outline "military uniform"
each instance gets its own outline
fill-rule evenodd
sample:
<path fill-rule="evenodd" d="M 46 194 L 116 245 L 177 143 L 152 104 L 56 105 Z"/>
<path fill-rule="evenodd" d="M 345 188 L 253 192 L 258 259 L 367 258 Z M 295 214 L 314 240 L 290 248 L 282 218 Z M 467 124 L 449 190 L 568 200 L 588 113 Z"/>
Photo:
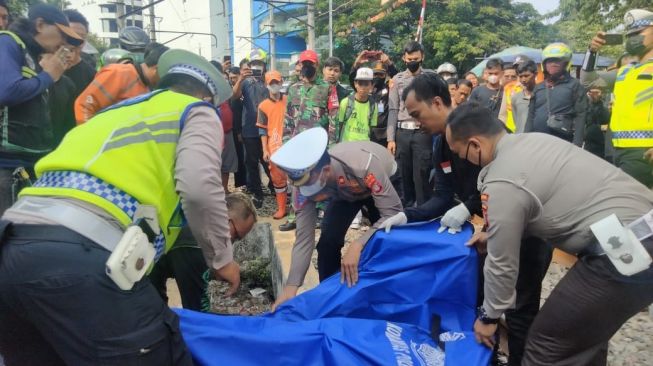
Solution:
<path fill-rule="evenodd" d="M 596 255 L 601 252 L 589 226 L 613 213 L 626 225 L 653 209 L 653 193 L 633 179 L 603 160 L 559 139 L 538 133 L 518 135 L 505 135 L 496 143 L 493 160 L 480 171 L 478 182 L 488 234 L 487 248 L 488 252 L 484 270 L 485 280 L 485 296 L 483 307 L 489 318 L 497 318 L 513 305 L 520 262 L 521 239 L 530 236 L 542 238 L 555 247 L 580 257 L 579 261 L 556 287 L 531 326 L 522 365 L 556 365 L 605 364 L 608 340 L 625 321 L 653 301 L 653 267 L 629 277 L 620 274 L 605 255 Z M 653 242 L 643 242 L 648 251 L 653 254 Z M 588 325 L 593 332 L 586 332 Z"/>
<path fill-rule="evenodd" d="M 330 90 L 330 85 L 323 80 L 319 79 L 312 83 L 301 81 L 297 82 L 289 87 L 288 94 L 283 136 L 286 141 L 298 134 L 308 129 L 319 126 L 327 129 L 329 126 L 328 101 Z"/>
<path fill-rule="evenodd" d="M 396 164 L 387 150 L 381 145 L 368 141 L 357 141 L 338 144 L 329 149 L 328 154 L 330 161 L 331 179 L 322 186 L 319 192 L 329 192 L 331 199 L 323 219 L 321 235 L 317 245 L 318 255 L 318 270 L 321 281 L 340 270 L 340 252 L 343 246 L 346 232 L 356 214 L 363 206 L 367 208 L 373 228 L 354 240 L 365 244 L 382 222 L 402 210 L 401 202 L 390 182 L 390 177 L 396 169 Z M 286 286 L 301 286 L 308 268 L 315 243 L 315 226 L 317 219 L 316 198 L 321 194 L 309 195 L 305 185 L 293 189 L 293 204 L 297 213 L 297 225 L 296 240 L 293 247 L 291 268 Z M 326 151 L 326 135 L 321 147 L 319 142 L 320 136 L 299 136 L 295 138 L 306 137 L 306 143 L 297 145 L 284 145 L 272 158 L 273 162 L 288 173 L 291 180 L 298 175 L 299 166 L 292 163 L 311 153 L 309 150 Z M 299 164 L 304 172 L 315 168 L 310 164 Z M 322 131 L 314 129 L 305 132 L 319 135 Z"/>

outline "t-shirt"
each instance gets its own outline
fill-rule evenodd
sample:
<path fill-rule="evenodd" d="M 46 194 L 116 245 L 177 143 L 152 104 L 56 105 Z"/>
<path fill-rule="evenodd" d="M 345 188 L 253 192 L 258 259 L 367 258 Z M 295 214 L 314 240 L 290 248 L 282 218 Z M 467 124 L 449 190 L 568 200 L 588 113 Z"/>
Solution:
<path fill-rule="evenodd" d="M 269 98 L 259 104 L 258 113 L 257 125 L 262 131 L 261 135 L 268 135 L 268 148 L 271 154 L 272 153 L 282 146 L 283 141 L 282 141 L 284 125 L 284 117 L 286 110 L 287 97 L 283 96 L 281 100 L 276 101 Z"/>
<path fill-rule="evenodd" d="M 350 99 L 345 97 L 340 103 L 338 117 L 338 125 L 336 129 L 337 136 L 340 138 L 338 142 L 359 141 L 370 141 L 370 128 L 377 126 L 378 116 L 376 112 L 376 104 L 373 105 L 374 110 L 371 114 L 371 122 L 370 119 L 370 99 L 366 102 L 360 102 L 354 98 L 354 105 L 351 109 L 351 114 L 345 122 L 346 113 Z"/>
<path fill-rule="evenodd" d="M 243 101 L 242 124 L 242 136 L 246 138 L 251 138 L 258 137 L 257 118 L 257 111 L 259 104 L 269 96 L 268 90 L 263 82 L 254 78 L 249 78 L 243 81 L 242 90 Z"/>
<path fill-rule="evenodd" d="M 502 101 L 503 93 L 503 88 L 496 90 L 491 89 L 484 85 L 482 85 L 475 88 L 470 95 L 469 100 L 475 102 L 476 102 L 489 109 L 494 113 L 494 117 L 498 117 Z"/>
<path fill-rule="evenodd" d="M 92 67 L 82 60 L 82 61 L 72 67 L 64 72 L 64 75 L 71 79 L 74 84 L 76 89 L 74 93 L 74 99 L 76 99 L 87 87 L 93 80 L 96 74 L 96 70 Z"/>

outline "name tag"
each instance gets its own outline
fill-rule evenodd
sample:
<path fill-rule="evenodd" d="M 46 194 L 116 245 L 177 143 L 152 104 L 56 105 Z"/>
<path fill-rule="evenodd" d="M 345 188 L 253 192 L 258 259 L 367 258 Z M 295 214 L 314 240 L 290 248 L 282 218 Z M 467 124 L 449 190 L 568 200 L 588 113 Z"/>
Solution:
<path fill-rule="evenodd" d="M 450 161 L 445 161 L 440 164 L 442 169 L 445 174 L 448 174 L 452 172 L 452 169 Z"/>

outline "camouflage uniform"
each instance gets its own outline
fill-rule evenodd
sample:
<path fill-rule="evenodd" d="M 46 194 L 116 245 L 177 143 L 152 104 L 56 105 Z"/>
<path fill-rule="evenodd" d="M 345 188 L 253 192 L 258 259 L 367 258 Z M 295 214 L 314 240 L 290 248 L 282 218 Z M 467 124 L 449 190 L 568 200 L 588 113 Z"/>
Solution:
<path fill-rule="evenodd" d="M 330 124 L 329 122 L 328 103 L 330 85 L 323 80 L 319 79 L 312 83 L 307 83 L 300 81 L 292 85 L 288 89 L 288 96 L 284 125 L 283 142 L 308 129 L 319 126 L 328 129 Z M 330 132 L 330 141 L 333 141 L 335 136 Z"/>

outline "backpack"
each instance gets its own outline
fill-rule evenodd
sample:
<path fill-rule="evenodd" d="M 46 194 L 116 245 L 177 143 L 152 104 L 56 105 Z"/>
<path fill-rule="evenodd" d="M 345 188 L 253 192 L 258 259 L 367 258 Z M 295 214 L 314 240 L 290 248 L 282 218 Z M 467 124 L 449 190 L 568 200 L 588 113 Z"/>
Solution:
<path fill-rule="evenodd" d="M 348 121 L 352 114 L 355 103 L 355 93 L 351 93 L 347 98 L 347 104 L 344 116 L 343 121 L 338 127 L 338 131 L 337 142 L 341 142 L 344 124 Z M 373 117 L 377 110 L 374 99 L 371 94 L 367 103 L 369 104 L 367 121 L 370 128 L 370 135 L 372 130 L 371 122 Z"/>

